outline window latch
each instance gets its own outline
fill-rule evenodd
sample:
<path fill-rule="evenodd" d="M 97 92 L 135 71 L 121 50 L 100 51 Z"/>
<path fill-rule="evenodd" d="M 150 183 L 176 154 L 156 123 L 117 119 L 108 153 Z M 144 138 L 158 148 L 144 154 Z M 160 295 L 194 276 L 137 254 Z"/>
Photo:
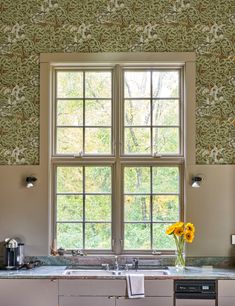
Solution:
<path fill-rule="evenodd" d="M 162 156 L 162 154 L 157 153 L 159 152 L 154 152 L 153 155 L 153 157 L 157 158 L 161 158 Z"/>
<path fill-rule="evenodd" d="M 83 155 L 83 151 L 78 152 L 80 153 L 74 155 L 74 158 L 82 158 L 84 154 Z"/>

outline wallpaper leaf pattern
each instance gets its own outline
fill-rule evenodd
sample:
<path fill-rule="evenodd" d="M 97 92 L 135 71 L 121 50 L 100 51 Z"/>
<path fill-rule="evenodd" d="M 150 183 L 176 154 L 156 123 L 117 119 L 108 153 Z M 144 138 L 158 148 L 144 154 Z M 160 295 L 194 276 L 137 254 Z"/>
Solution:
<path fill-rule="evenodd" d="M 197 133 L 196 146 L 196 158 L 198 164 L 233 164 L 235 157 L 235 102 L 234 93 L 235 77 L 234 73 L 235 49 L 235 23 L 234 0 L 102 0 L 0 0 L 0 164 L 26 164 L 35 165 L 39 163 L 39 55 L 43 52 L 154 52 L 195 51 L 197 56 L 196 129 Z"/>

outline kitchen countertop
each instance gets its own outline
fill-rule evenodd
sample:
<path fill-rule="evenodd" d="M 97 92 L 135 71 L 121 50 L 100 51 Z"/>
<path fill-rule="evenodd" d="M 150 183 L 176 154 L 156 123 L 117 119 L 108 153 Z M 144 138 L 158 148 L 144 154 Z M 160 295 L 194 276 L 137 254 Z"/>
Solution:
<path fill-rule="evenodd" d="M 0 279 L 111 279 L 125 279 L 125 275 L 117 276 L 113 275 L 105 274 L 105 271 L 102 271 L 100 276 L 96 271 L 95 275 L 88 275 L 90 276 L 79 274 L 81 275 L 64 275 L 66 267 L 64 266 L 43 266 L 28 270 L 24 270 L 12 271 L 0 270 Z M 182 271 L 177 271 L 175 267 L 169 267 L 168 274 L 169 275 L 151 275 L 151 270 L 149 271 L 147 276 L 145 276 L 145 280 L 162 279 L 235 279 L 235 268 L 226 269 L 197 267 L 186 267 L 186 269 Z M 133 271 L 129 271 L 130 274 Z M 141 270 L 139 272 L 141 275 Z"/>

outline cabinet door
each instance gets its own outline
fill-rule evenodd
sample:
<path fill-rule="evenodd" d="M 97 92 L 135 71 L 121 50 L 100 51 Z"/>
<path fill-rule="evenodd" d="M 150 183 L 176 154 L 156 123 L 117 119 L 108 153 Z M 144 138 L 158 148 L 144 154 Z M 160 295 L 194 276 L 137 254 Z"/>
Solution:
<path fill-rule="evenodd" d="M 235 304 L 235 297 L 218 297 L 218 306 L 234 306 Z"/>
<path fill-rule="evenodd" d="M 59 297 L 59 305 L 62 306 L 105 306 L 115 306 L 115 297 L 66 297 L 63 296 Z"/>
<path fill-rule="evenodd" d="M 116 306 L 158 306 L 156 305 L 163 306 L 173 306 L 173 297 L 149 297 L 138 299 L 130 299 L 122 297 L 116 299 Z"/>
<path fill-rule="evenodd" d="M 13 279 L 0 279 L 0 306 L 58 306 L 58 281 L 45 280 Z"/>

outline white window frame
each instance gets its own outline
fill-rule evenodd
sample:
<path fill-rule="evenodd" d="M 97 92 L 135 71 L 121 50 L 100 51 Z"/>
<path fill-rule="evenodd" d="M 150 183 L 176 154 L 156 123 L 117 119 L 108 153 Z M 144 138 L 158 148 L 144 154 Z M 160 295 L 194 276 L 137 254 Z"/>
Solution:
<path fill-rule="evenodd" d="M 46 166 L 48 170 L 49 220 L 49 232 L 48 237 L 49 243 L 48 250 L 52 244 L 55 238 L 55 210 L 53 205 L 55 194 L 55 182 L 53 179 L 53 173 L 55 165 L 72 164 L 70 165 L 89 164 L 108 164 L 112 165 L 115 175 L 121 178 L 123 165 L 139 164 L 146 165 L 180 165 L 180 170 L 181 182 L 180 186 L 181 190 L 181 220 L 184 220 L 185 208 L 184 210 L 185 196 L 184 188 L 188 165 L 195 163 L 195 53 L 188 52 L 178 53 L 140 53 L 135 53 L 64 53 L 44 53 L 40 55 L 40 111 L 41 115 L 40 120 L 40 160 L 44 160 L 46 155 L 49 162 Z M 129 66 L 147 66 L 151 67 L 155 65 L 162 67 L 172 65 L 172 67 L 183 67 L 184 73 L 183 95 L 184 97 L 184 111 L 181 115 L 181 126 L 184 130 L 183 147 L 181 150 L 182 155 L 177 157 L 172 156 L 121 156 L 120 143 L 120 135 L 121 131 L 117 128 L 120 124 L 122 119 L 122 115 L 119 111 L 116 102 L 115 107 L 116 115 L 114 119 L 114 132 L 116 139 L 116 157 L 112 156 L 87 157 L 75 157 L 71 160 L 64 156 L 54 156 L 51 150 L 51 145 L 53 137 L 53 131 L 52 124 L 53 112 L 52 103 L 54 94 L 51 89 L 54 88 L 53 79 L 53 71 L 54 67 L 91 66 L 111 67 L 117 65 L 126 67 Z M 123 229 L 122 225 L 123 211 L 121 206 L 122 198 L 122 181 L 115 181 L 115 188 L 113 188 L 113 197 L 118 205 L 113 205 L 113 212 L 114 217 L 112 226 L 113 232 L 112 242 L 113 246 L 112 251 L 94 250 L 89 253 L 103 253 L 119 254 L 126 253 L 151 254 L 153 250 L 147 251 L 123 251 Z M 120 85 L 121 80 L 118 76 L 114 74 L 115 82 L 117 86 L 115 90 L 115 99 L 120 100 L 122 93 Z M 172 254 L 172 251 L 162 251 L 161 254 Z M 47 117 L 48 121 L 44 122 Z"/>

